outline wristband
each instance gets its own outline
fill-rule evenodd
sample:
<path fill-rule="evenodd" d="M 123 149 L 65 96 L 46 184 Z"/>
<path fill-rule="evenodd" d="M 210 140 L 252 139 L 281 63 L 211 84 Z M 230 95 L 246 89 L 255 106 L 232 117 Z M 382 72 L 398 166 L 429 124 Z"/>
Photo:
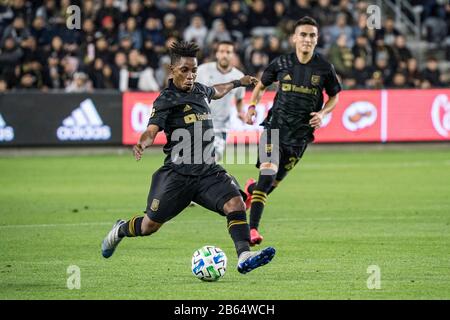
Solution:
<path fill-rule="evenodd" d="M 242 85 L 240 80 L 234 80 L 233 82 L 232 80 L 233 88 L 233 89 L 239 87 L 243 86 Z"/>
<path fill-rule="evenodd" d="M 255 104 L 253 103 L 251 103 L 248 108 L 248 110 L 253 110 L 251 109 L 255 110 L 256 108 Z"/>

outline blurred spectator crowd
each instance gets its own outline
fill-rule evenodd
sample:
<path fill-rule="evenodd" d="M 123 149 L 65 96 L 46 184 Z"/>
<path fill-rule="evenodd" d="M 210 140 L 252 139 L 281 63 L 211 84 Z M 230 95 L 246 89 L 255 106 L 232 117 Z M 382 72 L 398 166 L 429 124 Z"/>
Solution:
<path fill-rule="evenodd" d="M 408 46 L 406 35 L 395 27 L 394 19 L 384 16 L 382 28 L 377 30 L 367 28 L 367 1 L 335 0 L 249 0 L 245 1 L 193 0 L 180 1 L 164 0 L 33 0 L 0 0 L 0 92 L 23 89 L 54 90 L 64 90 L 68 92 L 84 92 L 96 89 L 108 89 L 124 91 L 158 91 L 167 84 L 170 60 L 167 48 L 178 39 L 197 42 L 201 48 L 199 63 L 213 60 L 217 42 L 225 40 L 235 42 L 237 54 L 234 62 L 237 67 L 249 74 L 260 76 L 264 69 L 272 59 L 281 54 L 291 51 L 291 34 L 295 21 L 306 15 L 314 17 L 320 25 L 320 36 L 317 50 L 326 55 L 333 64 L 345 88 L 424 88 L 449 86 L 448 75 L 441 73 L 438 67 L 439 60 L 432 56 L 427 56 L 424 63 L 419 63 L 414 53 Z M 431 20 L 441 26 L 437 35 L 431 27 L 428 41 L 444 41 L 450 34 L 450 5 L 438 0 L 420 1 L 423 6 L 422 19 L 425 24 Z M 71 16 L 67 9 L 71 4 L 81 7 L 81 30 L 67 29 L 66 21 Z"/>

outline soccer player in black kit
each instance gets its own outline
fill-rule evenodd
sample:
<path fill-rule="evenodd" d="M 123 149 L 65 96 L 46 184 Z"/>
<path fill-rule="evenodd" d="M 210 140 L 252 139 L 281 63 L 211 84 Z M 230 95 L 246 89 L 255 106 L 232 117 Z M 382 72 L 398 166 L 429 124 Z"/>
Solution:
<path fill-rule="evenodd" d="M 163 90 L 155 101 L 152 113 L 147 128 L 133 149 L 136 160 L 140 160 L 145 149 L 151 146 L 157 133 L 163 129 L 168 141 L 163 150 L 167 156 L 163 166 L 154 173 L 147 202 L 146 215 L 139 217 L 135 217 L 128 221 L 118 220 L 102 243 L 102 255 L 107 259 L 113 254 L 117 246 L 124 237 L 148 236 L 158 231 L 163 224 L 176 216 L 193 201 L 206 208 L 226 216 L 228 229 L 235 246 L 238 257 L 238 271 L 244 274 L 271 261 L 276 251 L 270 247 L 260 251 L 251 252 L 249 242 L 250 238 L 243 198 L 244 193 L 240 190 L 235 180 L 220 166 L 215 163 L 213 125 L 208 104 L 212 99 L 219 99 L 236 87 L 257 84 L 257 79 L 246 75 L 239 80 L 208 87 L 196 82 L 197 64 L 196 54 L 200 50 L 195 43 L 177 42 L 171 48 L 171 69 L 172 77 L 167 88 Z"/>
<path fill-rule="evenodd" d="M 295 52 L 281 56 L 273 60 L 263 73 L 261 80 L 254 89 L 247 114 L 247 123 L 253 124 L 253 118 L 256 114 L 255 106 L 260 100 L 266 88 L 276 81 L 279 85 L 273 104 L 267 117 L 262 124 L 265 129 L 259 144 L 260 151 L 259 155 L 271 156 L 271 160 L 262 162 L 259 156 L 257 166 L 261 170 L 257 183 L 252 179 L 248 180 L 244 189 L 247 194 L 246 206 L 250 208 L 250 221 L 251 245 L 260 244 L 263 238 L 257 229 L 269 194 L 277 187 L 280 182 L 299 161 L 304 153 L 309 143 L 314 140 L 314 130 L 320 127 L 324 116 L 331 112 L 336 105 L 341 87 L 332 64 L 325 60 L 323 56 L 314 51 L 319 35 L 317 22 L 309 17 L 304 17 L 295 23 L 293 38 L 295 46 Z M 323 106 L 323 90 L 325 90 L 329 98 Z"/>

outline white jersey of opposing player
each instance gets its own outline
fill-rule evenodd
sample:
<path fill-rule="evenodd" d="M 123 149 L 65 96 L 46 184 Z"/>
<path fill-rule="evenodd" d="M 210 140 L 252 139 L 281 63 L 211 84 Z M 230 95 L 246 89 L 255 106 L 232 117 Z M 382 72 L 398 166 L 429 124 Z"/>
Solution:
<path fill-rule="evenodd" d="M 245 94 L 245 87 L 240 87 L 234 89 L 220 99 L 211 101 L 210 106 L 212 114 L 214 129 L 216 131 L 226 132 L 229 124 L 230 116 L 230 110 L 234 104 L 234 99 L 243 99 Z M 200 65 L 198 68 L 196 81 L 208 86 L 212 86 L 218 84 L 230 82 L 234 80 L 238 80 L 244 76 L 242 72 L 233 67 L 230 72 L 225 74 L 220 71 L 217 66 L 217 62 L 210 62 Z"/>

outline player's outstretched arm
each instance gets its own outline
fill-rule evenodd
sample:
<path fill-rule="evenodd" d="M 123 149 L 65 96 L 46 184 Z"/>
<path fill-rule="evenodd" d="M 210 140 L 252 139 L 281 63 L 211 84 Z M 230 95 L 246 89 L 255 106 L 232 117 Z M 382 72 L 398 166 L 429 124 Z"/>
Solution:
<path fill-rule="evenodd" d="M 337 103 L 339 98 L 338 94 L 334 95 L 336 96 L 331 96 L 327 101 L 321 111 L 317 112 L 313 112 L 310 114 L 312 117 L 310 120 L 309 124 L 315 129 L 317 129 L 321 126 L 323 118 L 334 109 Z"/>
<path fill-rule="evenodd" d="M 255 87 L 252 93 L 251 100 L 246 116 L 246 123 L 252 125 L 254 120 L 253 119 L 254 116 L 256 116 L 256 105 L 258 104 L 266 89 L 266 87 L 260 82 L 258 82 L 258 83 Z"/>
<path fill-rule="evenodd" d="M 241 79 L 226 83 L 214 85 L 213 87 L 216 91 L 215 95 L 211 98 L 215 100 L 221 98 L 224 96 L 233 89 L 239 87 L 244 86 L 248 86 L 252 84 L 257 85 L 255 84 L 259 81 L 256 79 L 257 78 L 247 75 L 241 78 Z"/>
<path fill-rule="evenodd" d="M 133 147 L 133 151 L 135 159 L 138 161 L 142 158 L 143 153 L 146 148 L 152 145 L 157 133 L 159 132 L 159 126 L 152 124 L 150 124 L 147 128 L 146 130 L 141 136 L 138 143 Z"/>

